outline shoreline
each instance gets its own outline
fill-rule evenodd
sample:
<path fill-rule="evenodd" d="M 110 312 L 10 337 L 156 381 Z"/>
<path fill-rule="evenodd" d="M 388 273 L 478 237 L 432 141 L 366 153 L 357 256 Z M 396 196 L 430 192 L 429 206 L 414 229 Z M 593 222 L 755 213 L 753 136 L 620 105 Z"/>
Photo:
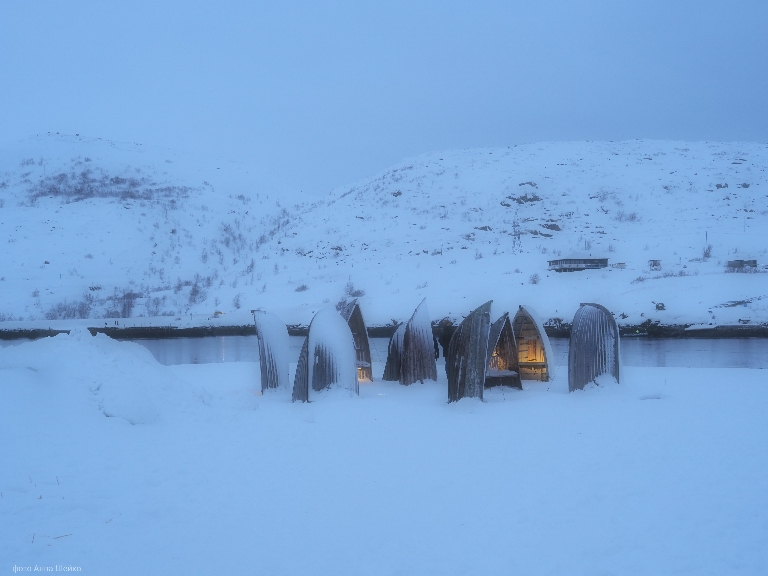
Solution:
<path fill-rule="evenodd" d="M 156 325 L 100 326 L 89 326 L 87 321 L 77 321 L 76 325 L 64 326 L 65 322 L 50 323 L 59 325 L 24 327 L 0 328 L 0 340 L 37 339 L 64 333 L 69 334 L 73 328 L 85 328 L 93 335 L 101 333 L 118 340 L 181 338 L 200 338 L 214 336 L 243 336 L 256 335 L 255 326 L 251 323 L 222 325 L 214 323 L 182 326 L 172 324 Z M 666 325 L 648 321 L 639 325 L 619 325 L 620 335 L 624 337 L 636 337 L 666 339 L 712 338 L 768 338 L 768 323 L 756 325 L 710 325 L 692 324 Z M 368 326 L 367 330 L 369 338 L 390 338 L 396 329 L 393 325 Z M 555 338 L 569 338 L 571 325 L 563 323 L 555 325 L 545 325 L 547 336 Z M 436 337 L 447 333 L 448 337 L 456 328 L 456 324 L 442 325 L 433 324 L 433 332 Z M 308 332 L 308 325 L 287 325 L 289 336 L 306 336 Z"/>

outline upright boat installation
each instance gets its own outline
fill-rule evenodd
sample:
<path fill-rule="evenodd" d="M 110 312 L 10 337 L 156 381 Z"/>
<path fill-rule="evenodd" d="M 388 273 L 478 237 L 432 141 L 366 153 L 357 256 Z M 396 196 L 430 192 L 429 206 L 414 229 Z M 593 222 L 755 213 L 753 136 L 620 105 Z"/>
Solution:
<path fill-rule="evenodd" d="M 485 387 L 505 386 L 523 389 L 519 373 L 518 348 L 508 313 L 504 313 L 498 320 L 491 325 L 488 343 L 487 368 L 486 372 Z"/>
<path fill-rule="evenodd" d="M 484 389 L 493 386 L 508 386 L 522 389 L 518 366 L 518 354 L 513 329 L 507 313 L 503 314 L 497 321 L 490 324 L 491 300 L 472 312 L 464 319 L 452 336 L 445 361 L 449 403 L 464 398 L 483 398 Z"/>
<path fill-rule="evenodd" d="M 272 314 L 258 310 L 253 313 L 258 340 L 261 380 L 261 389 L 262 393 L 268 389 L 287 388 L 288 382 L 289 337 L 286 325 L 278 317 Z"/>
<path fill-rule="evenodd" d="M 598 304 L 582 304 L 575 314 L 571 330 L 569 350 L 568 372 L 569 392 L 583 389 L 585 385 L 604 374 L 611 374 L 619 383 L 620 373 L 620 343 L 619 330 L 614 317 L 606 308 Z"/>
<path fill-rule="evenodd" d="M 370 346 L 366 327 L 357 298 L 341 307 L 340 312 L 341 315 L 347 323 L 352 333 L 356 355 L 358 381 L 367 381 L 369 382 L 373 380 Z"/>
<path fill-rule="evenodd" d="M 398 381 L 404 385 L 409 385 L 418 381 L 431 380 L 437 380 L 437 375 L 434 338 L 425 298 L 416 309 L 407 323 L 401 324 L 391 338 L 388 347 L 388 355 L 383 380 Z"/>
<path fill-rule="evenodd" d="M 521 305 L 518 310 L 512 322 L 512 327 L 517 344 L 520 376 L 522 380 L 529 380 L 550 381 L 554 357 L 552 353 L 549 340 L 543 325 L 535 311 L 530 307 Z"/>
<path fill-rule="evenodd" d="M 466 397 L 476 397 L 482 399 L 487 365 L 488 344 L 490 327 L 490 312 L 492 301 L 489 301 L 470 313 L 461 323 L 452 336 L 445 360 L 445 366 L 448 383 L 448 392 L 449 402 L 453 402 Z"/>
<path fill-rule="evenodd" d="M 316 313 L 310 325 L 308 334 L 302 347 L 295 375 L 292 397 L 293 401 L 309 402 L 310 387 L 315 393 L 333 387 L 345 388 L 355 393 L 359 393 L 356 356 L 353 337 L 348 324 L 335 309 L 323 309 Z"/>

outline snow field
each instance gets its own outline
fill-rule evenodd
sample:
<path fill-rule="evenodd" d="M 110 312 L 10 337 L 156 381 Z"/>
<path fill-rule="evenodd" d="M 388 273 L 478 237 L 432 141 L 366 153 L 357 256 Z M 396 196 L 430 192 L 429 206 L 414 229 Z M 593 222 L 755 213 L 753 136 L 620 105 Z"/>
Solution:
<path fill-rule="evenodd" d="M 439 381 L 405 387 L 378 380 L 384 365 L 374 359 L 375 383 L 361 385 L 359 399 L 342 390 L 315 394 L 316 402 L 291 405 L 289 390 L 271 391 L 260 397 L 258 363 L 161 366 L 143 346 L 79 332 L 0 349 L 0 495 L 0 557 L 6 566 L 72 564 L 91 574 L 247 572 L 277 574 L 671 574 L 762 574 L 768 569 L 768 491 L 765 405 L 768 400 L 768 375 L 762 370 L 732 369 L 623 368 L 622 380 L 567 395 L 567 375 L 561 369 L 552 383 L 525 382 L 525 390 L 491 389 L 483 403 L 468 399 L 449 406 L 443 366 L 438 366 Z"/>

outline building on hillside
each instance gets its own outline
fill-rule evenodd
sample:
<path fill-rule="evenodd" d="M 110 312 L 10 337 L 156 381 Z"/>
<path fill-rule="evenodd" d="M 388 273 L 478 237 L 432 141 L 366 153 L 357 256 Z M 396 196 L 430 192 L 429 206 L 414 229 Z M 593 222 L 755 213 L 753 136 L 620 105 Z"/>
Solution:
<path fill-rule="evenodd" d="M 733 270 L 742 270 L 746 268 L 757 268 L 757 263 L 756 259 L 750 259 L 746 260 L 742 259 L 728 261 L 726 267 Z"/>
<path fill-rule="evenodd" d="M 649 270 L 654 271 L 662 270 L 661 269 L 661 260 L 648 260 L 648 264 Z"/>
<path fill-rule="evenodd" d="M 550 271 L 561 272 L 569 272 L 604 268 L 608 267 L 608 258 L 595 258 L 590 255 L 577 253 L 567 257 L 548 261 Z"/>

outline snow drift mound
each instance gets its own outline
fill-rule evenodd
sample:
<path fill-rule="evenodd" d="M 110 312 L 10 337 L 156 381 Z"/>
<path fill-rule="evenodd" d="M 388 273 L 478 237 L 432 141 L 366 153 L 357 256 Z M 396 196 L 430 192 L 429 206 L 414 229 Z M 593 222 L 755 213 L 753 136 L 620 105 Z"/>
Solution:
<path fill-rule="evenodd" d="M 0 372 L 3 376 L 1 405 L 9 418 L 21 418 L 23 414 L 35 414 L 57 419 L 62 417 L 74 419 L 112 417 L 123 419 L 131 424 L 154 424 L 181 413 L 198 410 L 209 395 L 203 388 L 195 388 L 174 376 L 168 368 L 159 364 L 145 347 L 138 344 L 117 341 L 100 334 L 94 337 L 86 330 L 75 330 L 71 333 L 0 349 Z"/>

